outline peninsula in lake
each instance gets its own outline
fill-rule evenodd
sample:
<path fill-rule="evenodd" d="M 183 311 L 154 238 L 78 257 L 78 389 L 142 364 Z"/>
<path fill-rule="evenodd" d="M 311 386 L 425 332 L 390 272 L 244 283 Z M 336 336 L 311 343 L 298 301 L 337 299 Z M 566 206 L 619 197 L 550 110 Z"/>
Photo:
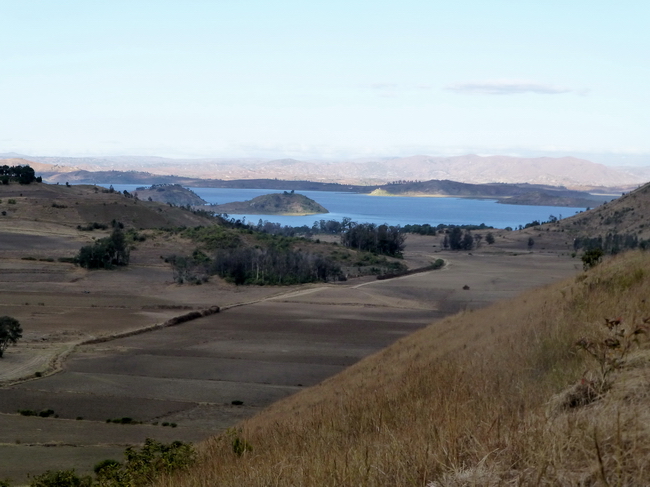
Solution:
<path fill-rule="evenodd" d="M 259 196 L 251 200 L 240 202 L 234 202 L 218 205 L 214 205 L 210 208 L 219 213 L 243 214 L 290 215 L 302 216 L 307 215 L 329 213 L 329 211 L 317 202 L 303 195 L 295 193 L 293 190 L 290 192 L 276 193 Z"/>

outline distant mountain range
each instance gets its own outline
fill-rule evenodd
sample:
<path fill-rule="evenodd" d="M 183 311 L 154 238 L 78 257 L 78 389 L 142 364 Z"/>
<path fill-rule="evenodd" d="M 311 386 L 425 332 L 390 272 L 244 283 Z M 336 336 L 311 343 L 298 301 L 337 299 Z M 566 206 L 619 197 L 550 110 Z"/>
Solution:
<path fill-rule="evenodd" d="M 124 156 L 115 157 L 39 157 L 11 153 L 0 155 L 6 158 L 20 158 L 44 165 L 34 167 L 38 172 L 51 173 L 50 180 L 57 174 L 67 173 L 71 178 L 83 175 L 78 171 L 132 171 L 145 172 L 155 175 L 174 175 L 187 177 L 231 180 L 238 179 L 269 179 L 300 180 L 359 185 L 379 185 L 397 181 L 449 180 L 473 184 L 496 183 L 526 183 L 565 187 L 571 189 L 617 192 L 630 190 L 646 182 L 650 177 L 650 167 L 611 167 L 573 157 L 553 158 L 549 157 L 527 158 L 504 156 L 487 156 L 469 155 L 450 157 L 437 157 L 422 155 L 406 157 L 357 159 L 341 161 L 304 161 L 293 159 L 270 160 L 249 158 L 211 159 L 175 159 L 156 157 Z"/>

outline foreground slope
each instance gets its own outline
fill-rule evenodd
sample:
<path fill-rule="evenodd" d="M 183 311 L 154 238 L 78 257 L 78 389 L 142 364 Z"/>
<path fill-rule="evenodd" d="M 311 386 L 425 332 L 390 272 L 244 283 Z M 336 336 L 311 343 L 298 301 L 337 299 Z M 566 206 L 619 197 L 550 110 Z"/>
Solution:
<path fill-rule="evenodd" d="M 255 485 L 428 485 L 432 486 L 493 485 L 646 485 L 650 474 L 650 353 L 643 337 L 650 312 L 650 254 L 635 252 L 614 258 L 577 277 L 477 311 L 461 313 L 428 326 L 319 385 L 277 403 L 264 412 L 240 425 L 240 429 L 202 443 L 201 463 L 184 475 L 159 482 L 161 486 Z M 606 320 L 620 319 L 624 333 L 619 337 L 605 327 Z M 596 361 L 584 349 L 595 351 Z"/>

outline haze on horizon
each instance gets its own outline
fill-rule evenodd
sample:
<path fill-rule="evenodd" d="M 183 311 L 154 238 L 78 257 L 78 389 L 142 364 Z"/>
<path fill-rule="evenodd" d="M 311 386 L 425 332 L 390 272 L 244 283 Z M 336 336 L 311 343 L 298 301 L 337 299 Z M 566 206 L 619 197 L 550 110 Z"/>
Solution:
<path fill-rule="evenodd" d="M 3 108 L 0 124 L 0 153 L 63 156 L 142 155 L 173 157 L 237 157 L 342 159 L 372 156 L 491 154 L 526 156 L 575 156 L 607 164 L 650 165 L 650 111 L 650 34 L 645 26 L 650 7 L 645 2 L 557 1 L 538 3 L 500 0 L 447 3 L 418 0 L 364 2 L 359 0 L 322 2 L 274 1 L 137 1 L 91 2 L 79 0 L 33 1 L 5 0 L 0 5 L 3 28 L 0 32 Z"/>

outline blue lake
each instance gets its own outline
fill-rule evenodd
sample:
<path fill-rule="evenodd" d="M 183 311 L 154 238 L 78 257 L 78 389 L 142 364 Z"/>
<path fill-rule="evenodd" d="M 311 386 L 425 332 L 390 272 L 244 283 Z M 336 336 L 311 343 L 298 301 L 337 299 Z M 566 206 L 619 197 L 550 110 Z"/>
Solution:
<path fill-rule="evenodd" d="M 247 222 L 256 224 L 260 219 L 291 226 L 312 225 L 314 221 L 335 219 L 339 221 L 344 217 L 350 217 L 352 221 L 394 225 L 417 224 L 482 224 L 502 228 L 509 226 L 514 228 L 535 220 L 546 221 L 551 214 L 559 218 L 571 216 L 586 208 L 514 205 L 500 204 L 493 200 L 463 198 L 375 196 L 354 193 L 309 191 L 299 192 L 316 201 L 329 210 L 328 214 L 304 216 L 252 215 L 229 215 L 238 218 L 246 218 Z M 190 188 L 208 203 L 221 204 L 236 201 L 245 201 L 261 195 L 272 193 L 277 191 L 265 189 L 195 188 Z M 132 192 L 141 185 L 125 184 L 114 184 L 115 190 Z"/>

